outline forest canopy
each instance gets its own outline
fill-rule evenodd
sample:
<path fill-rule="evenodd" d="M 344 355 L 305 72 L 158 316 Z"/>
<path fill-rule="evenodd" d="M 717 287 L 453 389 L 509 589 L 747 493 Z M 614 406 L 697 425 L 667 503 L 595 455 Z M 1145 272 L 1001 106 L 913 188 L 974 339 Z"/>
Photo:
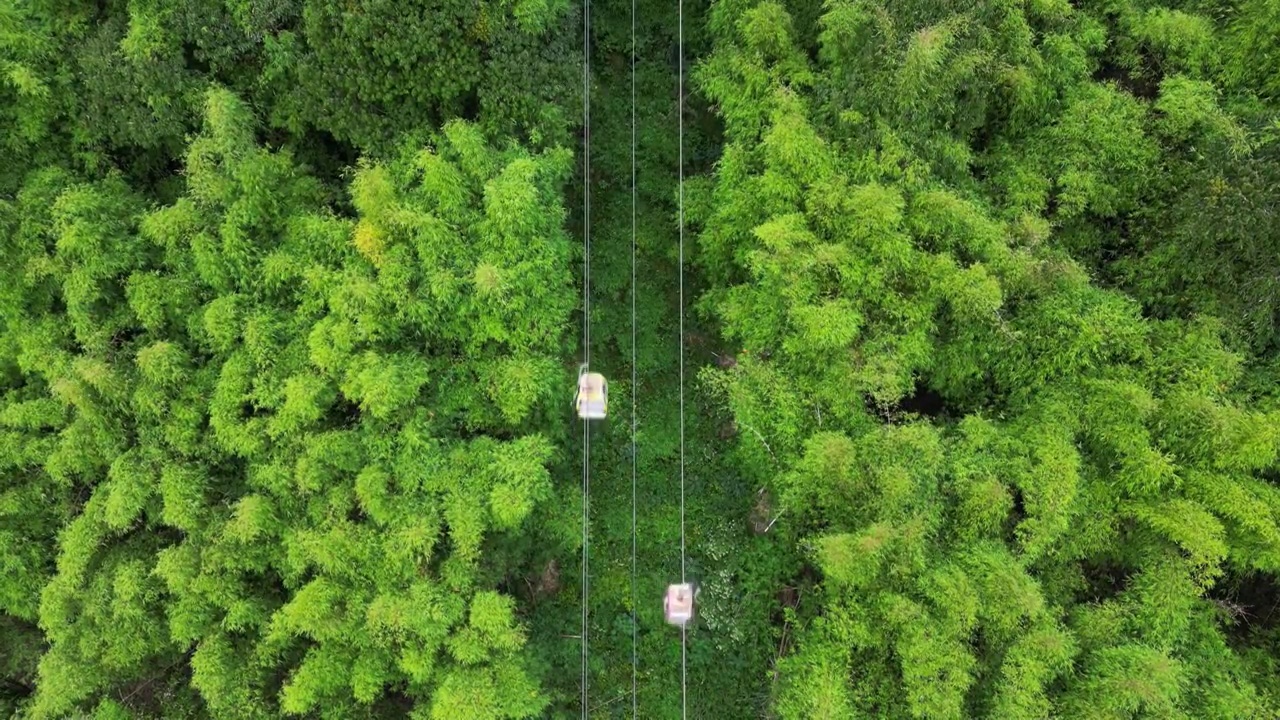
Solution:
<path fill-rule="evenodd" d="M 833 718 L 1271 718 L 1280 715 L 1280 40 L 1277 0 L 978 0 L 711 0 L 671 4 L 348 0 L 0 0 L 0 716 L 19 718 L 406 718 L 442 720 L 578 717 Z M 584 426 L 572 410 L 576 375 L 586 358 L 610 383 L 609 419 Z M 663 622 L 662 593 L 685 575 L 698 586 L 695 618 L 684 634 Z"/>

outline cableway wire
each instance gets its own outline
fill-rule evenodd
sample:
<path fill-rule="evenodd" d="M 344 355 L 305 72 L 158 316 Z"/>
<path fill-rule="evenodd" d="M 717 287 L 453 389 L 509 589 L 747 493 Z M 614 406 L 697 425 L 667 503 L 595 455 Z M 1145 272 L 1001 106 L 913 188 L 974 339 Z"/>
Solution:
<path fill-rule="evenodd" d="M 631 1 L 631 198 L 632 202 L 631 235 L 631 392 L 632 396 L 631 427 L 632 490 L 631 547 L 631 600 L 632 616 L 631 620 L 632 662 L 632 708 L 633 720 L 638 717 L 637 672 L 638 661 L 637 618 L 637 429 L 637 356 L 636 283 L 637 257 L 636 242 L 637 220 L 637 185 L 636 152 L 637 148 L 636 97 L 636 0 Z"/>
<path fill-rule="evenodd" d="M 679 283 L 679 405 L 680 467 L 680 528 L 681 584 L 686 583 L 685 496 L 685 388 L 684 345 L 685 341 L 684 318 L 684 232 L 685 228 L 684 205 L 684 44 L 683 0 L 678 0 L 678 100 L 677 107 L 679 148 L 678 177 L 679 253 L 678 267 Z M 681 718 L 687 718 L 687 626 L 681 625 Z"/>
<path fill-rule="evenodd" d="M 583 271 L 583 324 L 584 362 L 590 372 L 590 224 L 591 220 L 590 191 L 591 183 L 590 160 L 590 0 L 583 0 L 583 242 L 584 248 Z M 584 417 L 583 424 L 582 546 L 581 689 L 581 718 L 588 719 L 589 689 L 589 494 L 590 486 L 590 420 Z"/>

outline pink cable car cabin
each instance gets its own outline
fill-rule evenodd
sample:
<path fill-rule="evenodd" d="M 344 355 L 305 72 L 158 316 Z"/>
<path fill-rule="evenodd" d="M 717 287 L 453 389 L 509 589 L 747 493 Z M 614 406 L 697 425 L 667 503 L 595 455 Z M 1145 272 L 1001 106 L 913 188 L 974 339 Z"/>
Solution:
<path fill-rule="evenodd" d="M 664 602 L 664 609 L 667 623 L 679 626 L 684 626 L 692 619 L 695 593 L 693 585 L 687 583 L 669 585 Z"/>

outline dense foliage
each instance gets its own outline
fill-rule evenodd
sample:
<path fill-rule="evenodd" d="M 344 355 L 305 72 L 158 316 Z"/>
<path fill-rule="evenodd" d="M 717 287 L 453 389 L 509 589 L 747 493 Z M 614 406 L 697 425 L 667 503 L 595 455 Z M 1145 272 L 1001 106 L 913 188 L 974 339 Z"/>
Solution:
<path fill-rule="evenodd" d="M 659 597 L 685 566 L 701 590 L 687 649 L 689 715 L 721 718 L 1270 718 L 1280 713 L 1280 223 L 1280 4 L 1274 1 L 721 0 L 677 5 L 639 2 L 633 49 L 631 3 L 595 4 L 585 58 L 580 7 L 552 0 L 419 3 L 381 0 L 0 0 L 0 582 L 0 714 L 22 718 L 575 717 L 580 707 L 583 434 L 569 407 L 583 340 L 581 237 L 591 236 L 591 359 L 611 380 L 611 419 L 591 428 L 589 706 L 592 717 L 631 717 L 633 671 L 640 717 L 678 717 L 682 690 L 680 635 L 663 624 Z M 590 175 L 582 156 L 583 60 L 590 59 Z M 678 38 L 685 39 L 684 148 L 677 141 Z"/>
<path fill-rule="evenodd" d="M 1230 599 L 1232 583 L 1280 570 L 1280 490 L 1269 481 L 1280 439 L 1280 415 L 1235 398 L 1242 360 L 1223 346 L 1220 323 L 1197 315 L 1145 320 L 1138 302 L 1098 284 L 1052 240 L 1056 231 L 1110 243 L 1117 223 L 1172 223 L 1179 231 L 1124 263 L 1144 287 L 1169 264 L 1167 253 L 1203 256 L 1208 234 L 1240 231 L 1212 217 L 1187 223 L 1176 197 L 1168 215 L 1151 211 L 1152 171 L 1163 161 L 1177 168 L 1161 180 L 1191 185 L 1197 173 L 1179 143 L 1195 137 L 1224 150 L 1205 165 L 1264 144 L 1221 106 L 1214 86 L 1171 62 L 1161 78 L 1129 77 L 1159 84 L 1150 105 L 1115 83 L 1095 80 L 1103 48 L 1141 66 L 1140 40 L 1189 53 L 1175 33 L 1207 28 L 1204 20 L 1163 8 L 1129 18 L 1134 38 L 1108 40 L 1100 21 L 1063 5 L 1017 9 L 994 3 L 958 15 L 936 6 L 830 3 L 818 23 L 818 57 L 805 54 L 788 11 L 775 3 L 723 3 L 709 23 L 719 43 L 701 69 L 702 85 L 724 113 L 727 142 L 702 214 L 703 263 L 716 284 L 703 301 L 744 350 L 734 370 L 709 374 L 745 428 L 741 451 L 746 467 L 774 467 L 765 477 L 792 518 L 786 527 L 823 574 L 821 606 L 806 616 L 797 652 L 786 659 L 777 707 L 783 717 L 907 716 L 912 717 L 1263 717 L 1274 713 L 1272 641 L 1253 650 L 1245 640 L 1254 627 Z M 1233 193 L 1256 193 L 1265 158 L 1228 162 L 1249 168 Z M 1230 316 L 1261 342 L 1273 321 L 1252 313 Z M 1231 252 L 1221 261 L 1248 273 L 1270 272 L 1258 260 Z"/>

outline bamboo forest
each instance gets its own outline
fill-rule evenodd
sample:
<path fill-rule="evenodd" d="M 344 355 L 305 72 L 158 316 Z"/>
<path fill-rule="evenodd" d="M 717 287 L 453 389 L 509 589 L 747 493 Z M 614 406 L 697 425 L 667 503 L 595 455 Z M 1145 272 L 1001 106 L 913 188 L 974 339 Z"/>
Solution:
<path fill-rule="evenodd" d="M 0 718 L 517 720 L 523 718 L 1269 720 L 1280 717 L 1280 0 L 0 0 Z"/>

